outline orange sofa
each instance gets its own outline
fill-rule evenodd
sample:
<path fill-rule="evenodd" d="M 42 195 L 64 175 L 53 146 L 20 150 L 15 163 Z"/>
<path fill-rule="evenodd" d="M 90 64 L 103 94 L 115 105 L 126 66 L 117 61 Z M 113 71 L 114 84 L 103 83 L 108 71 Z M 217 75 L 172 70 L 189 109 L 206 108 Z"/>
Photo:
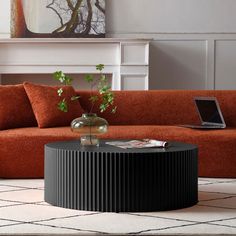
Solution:
<path fill-rule="evenodd" d="M 199 176 L 210 177 L 236 177 L 236 108 L 234 103 L 236 100 L 236 91 L 120 91 L 116 93 L 117 114 L 111 114 L 107 112 L 101 115 L 108 120 L 110 125 L 109 132 L 101 137 L 105 139 L 136 139 L 149 138 L 161 140 L 173 140 L 197 144 L 199 148 Z M 61 127 L 49 128 L 27 127 L 4 130 L 0 131 L 0 178 L 40 178 L 44 176 L 44 145 L 49 142 L 79 138 L 77 134 L 72 133 L 69 127 Z M 194 106 L 193 99 L 196 96 L 215 96 L 218 100 L 228 128 L 221 130 L 194 130 L 177 126 L 178 124 L 193 123 L 199 123 L 199 118 Z M 86 91 L 78 91 L 80 97 L 80 104 L 84 108 L 89 106 L 88 98 L 90 93 Z M 99 113 L 98 108 L 95 108 L 95 112 Z"/>

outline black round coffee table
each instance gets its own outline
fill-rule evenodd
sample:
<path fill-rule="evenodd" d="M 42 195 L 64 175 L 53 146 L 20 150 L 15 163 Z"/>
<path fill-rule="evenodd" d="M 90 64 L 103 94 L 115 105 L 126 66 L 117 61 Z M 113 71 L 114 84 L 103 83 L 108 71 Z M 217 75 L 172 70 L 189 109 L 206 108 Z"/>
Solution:
<path fill-rule="evenodd" d="M 67 208 L 94 211 L 113 212 L 131 212 L 158 211 L 176 209 L 192 206 L 198 202 L 198 149 L 195 145 L 177 142 L 171 142 L 169 148 L 123 149 L 105 144 L 106 141 L 102 141 L 100 147 L 84 147 L 80 146 L 80 141 L 67 141 L 63 142 L 58 142 L 45 145 L 45 201 L 53 205 Z"/>

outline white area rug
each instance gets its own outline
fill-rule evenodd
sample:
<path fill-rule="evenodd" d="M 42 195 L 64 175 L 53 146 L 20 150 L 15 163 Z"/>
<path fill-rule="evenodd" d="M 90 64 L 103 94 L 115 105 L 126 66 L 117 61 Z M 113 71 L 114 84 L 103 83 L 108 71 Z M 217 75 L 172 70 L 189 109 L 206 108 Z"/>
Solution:
<path fill-rule="evenodd" d="M 179 210 L 160 212 L 134 213 L 106 213 L 82 211 L 66 209 L 52 206 L 44 202 L 44 180 L 10 180 L 0 179 L 0 235 L 71 235 L 106 234 L 132 234 L 137 235 L 141 234 L 158 235 L 236 235 L 236 179 L 217 179 L 199 178 L 199 203 L 192 207 Z"/>

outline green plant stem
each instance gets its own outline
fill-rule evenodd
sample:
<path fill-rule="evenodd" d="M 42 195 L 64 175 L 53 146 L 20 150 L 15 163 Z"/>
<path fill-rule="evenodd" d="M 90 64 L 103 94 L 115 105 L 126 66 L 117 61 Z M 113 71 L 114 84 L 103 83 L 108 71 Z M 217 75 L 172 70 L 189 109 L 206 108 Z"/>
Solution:
<path fill-rule="evenodd" d="M 90 88 L 90 97 L 92 97 L 92 93 L 93 89 L 98 82 L 99 80 L 100 79 L 96 79 L 95 82 L 91 83 Z M 95 103 L 96 102 L 92 102 L 92 103 L 89 113 L 91 114 L 93 110 Z"/>
<path fill-rule="evenodd" d="M 92 93 L 93 85 L 91 82 L 90 87 L 90 97 L 92 97 Z M 93 101 L 89 112 L 91 115 L 92 111 L 94 105 L 94 102 Z"/>
<path fill-rule="evenodd" d="M 90 143 L 92 146 L 92 135 L 91 134 L 92 126 L 90 122 L 90 136 L 89 134 L 90 138 Z"/>

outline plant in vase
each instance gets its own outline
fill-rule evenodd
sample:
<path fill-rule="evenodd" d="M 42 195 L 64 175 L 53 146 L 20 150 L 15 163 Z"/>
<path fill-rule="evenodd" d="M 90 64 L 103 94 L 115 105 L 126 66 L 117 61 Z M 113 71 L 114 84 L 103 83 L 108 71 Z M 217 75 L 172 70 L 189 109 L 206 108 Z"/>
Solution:
<path fill-rule="evenodd" d="M 108 122 L 104 119 L 96 115 L 93 111 L 95 104 L 99 102 L 99 108 L 101 113 L 105 111 L 109 108 L 111 108 L 111 112 L 114 113 L 116 112 L 116 106 L 114 106 L 114 94 L 111 90 L 111 86 L 105 74 L 103 74 L 104 64 L 100 64 L 96 66 L 96 70 L 98 71 L 99 75 L 98 77 L 94 76 L 91 74 L 87 74 L 84 79 L 89 83 L 90 87 L 90 91 L 91 93 L 89 99 L 91 103 L 91 106 L 88 112 L 83 114 L 81 117 L 74 119 L 71 123 L 71 127 L 72 131 L 80 134 L 81 138 L 81 145 L 99 145 L 98 135 L 102 134 L 107 132 L 108 128 Z M 71 85 L 73 80 L 74 79 L 66 75 L 61 71 L 56 71 L 53 75 L 54 79 L 55 79 L 64 85 Z M 65 98 L 63 98 L 63 87 L 61 87 L 57 92 L 59 97 L 63 99 L 58 103 L 58 109 L 63 112 L 67 112 L 69 108 L 68 107 L 67 102 Z M 79 96 L 73 96 L 70 100 L 75 100 L 79 99 Z M 96 88 L 97 92 L 95 95 L 93 92 Z"/>

